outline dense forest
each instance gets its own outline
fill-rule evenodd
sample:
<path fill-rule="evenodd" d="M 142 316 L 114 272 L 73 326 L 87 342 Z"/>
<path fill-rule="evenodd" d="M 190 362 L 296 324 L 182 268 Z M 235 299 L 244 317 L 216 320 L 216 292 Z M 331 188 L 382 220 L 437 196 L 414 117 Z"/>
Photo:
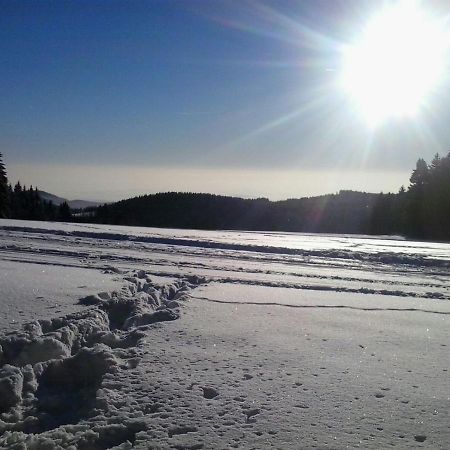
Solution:
<path fill-rule="evenodd" d="M 342 190 L 339 194 L 274 202 L 264 198 L 256 199 L 246 199 L 208 194 L 184 193 L 164 193 L 142 196 L 99 207 L 93 211 L 89 221 L 114 224 L 176 228 L 217 229 L 323 232 L 356 233 L 367 231 L 370 223 L 370 212 L 376 203 L 377 195 Z"/>
<path fill-rule="evenodd" d="M 100 223 L 143 226 L 206 229 L 229 229 L 306 232 L 351 233 L 385 235 L 396 234 L 421 239 L 450 240 L 450 153 L 445 157 L 435 156 L 429 166 L 423 159 L 419 159 L 410 179 L 410 185 L 406 191 L 402 186 L 397 194 L 375 194 L 341 190 L 338 194 L 273 202 L 263 198 L 253 200 L 206 194 L 184 193 L 165 193 L 141 196 L 111 204 L 101 206 L 91 211 L 88 220 Z"/>
<path fill-rule="evenodd" d="M 6 172 L 0 158 L 0 217 L 42 220 L 56 220 L 140 226 L 204 229 L 231 229 L 273 231 L 314 232 L 389 235 L 396 234 L 419 239 L 450 240 L 450 153 L 445 157 L 435 156 L 430 165 L 420 158 L 410 178 L 410 184 L 407 190 L 402 187 L 397 194 L 377 194 L 349 191 L 309 198 L 293 199 L 274 202 L 264 198 L 246 199 L 208 194 L 170 192 L 141 196 L 93 208 L 87 208 L 83 212 L 72 215 L 66 202 L 58 207 L 40 199 L 38 189 L 26 189 L 18 183 L 13 189 L 7 182 Z"/>
<path fill-rule="evenodd" d="M 0 218 L 9 218 L 26 220 L 71 221 L 72 215 L 67 202 L 57 206 L 52 203 L 41 198 L 37 188 L 22 186 L 20 182 L 17 182 L 14 187 L 8 183 L 6 171 L 5 167 L 2 161 L 2 156 L 0 152 Z"/>

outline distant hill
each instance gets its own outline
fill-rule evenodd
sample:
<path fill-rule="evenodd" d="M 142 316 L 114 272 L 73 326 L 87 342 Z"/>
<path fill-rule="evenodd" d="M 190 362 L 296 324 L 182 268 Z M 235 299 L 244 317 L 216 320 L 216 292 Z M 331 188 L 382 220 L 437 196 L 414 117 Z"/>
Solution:
<path fill-rule="evenodd" d="M 96 207 L 102 204 L 102 202 L 89 201 L 85 200 L 69 200 L 44 191 L 39 190 L 38 193 L 42 200 L 51 201 L 54 205 L 59 206 L 62 202 L 67 202 L 71 209 L 82 209 L 90 207 Z"/>
<path fill-rule="evenodd" d="M 102 204 L 104 204 L 104 202 L 97 202 L 93 201 L 83 200 L 75 199 L 77 200 L 72 200 L 68 201 L 68 203 L 71 209 L 82 209 L 92 207 L 96 207 Z"/>
<path fill-rule="evenodd" d="M 337 194 L 273 202 L 265 198 L 247 199 L 208 194 L 170 192 L 142 196 L 99 207 L 89 216 L 89 221 L 113 224 L 172 228 L 257 230 L 278 231 L 348 233 L 370 233 L 373 213 L 379 194 L 350 191 L 341 191 Z"/>
<path fill-rule="evenodd" d="M 65 199 L 44 191 L 38 190 L 38 193 L 41 199 L 47 201 L 51 201 L 53 204 L 58 206 L 59 205 L 65 201 L 67 202 L 67 200 Z"/>

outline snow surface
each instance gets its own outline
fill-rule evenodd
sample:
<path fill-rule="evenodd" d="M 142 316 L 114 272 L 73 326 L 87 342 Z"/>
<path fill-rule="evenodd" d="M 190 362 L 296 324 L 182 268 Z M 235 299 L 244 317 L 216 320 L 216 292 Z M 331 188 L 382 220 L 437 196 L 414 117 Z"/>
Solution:
<path fill-rule="evenodd" d="M 200 448 L 448 448 L 450 444 L 449 390 L 450 245 L 363 236 L 319 235 L 286 233 L 218 232 L 0 220 L 0 376 L 0 447 L 13 449 Z"/>
<path fill-rule="evenodd" d="M 104 291 L 109 292 L 120 288 L 123 283 L 122 277 L 118 278 L 117 274 L 100 276 L 96 271 L 79 267 L 65 267 L 61 265 L 27 263 L 21 264 L 1 258 L 0 264 L 1 309 L 0 314 L 0 329 L 4 331 L 19 327 L 21 323 L 31 319 L 42 319 L 64 315 L 84 308 L 75 304 L 79 298 L 93 293 Z"/>

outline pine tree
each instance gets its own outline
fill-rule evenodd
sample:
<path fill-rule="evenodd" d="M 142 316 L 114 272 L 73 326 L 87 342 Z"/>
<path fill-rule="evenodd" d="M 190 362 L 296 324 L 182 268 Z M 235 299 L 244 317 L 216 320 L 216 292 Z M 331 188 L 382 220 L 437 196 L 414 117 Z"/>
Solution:
<path fill-rule="evenodd" d="M 64 202 L 60 204 L 58 210 L 58 220 L 63 221 L 70 221 L 72 217 L 71 211 L 69 206 L 67 202 Z"/>
<path fill-rule="evenodd" d="M 426 216 L 424 208 L 425 203 L 426 189 L 428 185 L 430 177 L 430 170 L 425 160 L 421 158 L 416 162 L 416 169 L 414 169 L 410 178 L 410 185 L 408 191 L 407 221 L 408 233 L 417 238 L 424 238 L 426 233 L 425 228 Z"/>
<path fill-rule="evenodd" d="M 429 168 L 430 175 L 428 185 L 426 189 L 424 203 L 424 209 L 427 221 L 427 234 L 436 239 L 449 239 L 450 235 L 450 157 L 441 158 L 435 157 Z"/>
<path fill-rule="evenodd" d="M 437 153 L 436 153 L 430 165 L 430 170 L 431 172 L 438 167 L 439 167 L 441 159 L 439 154 Z"/>
<path fill-rule="evenodd" d="M 410 184 L 411 182 L 410 190 L 420 190 L 428 183 L 429 175 L 429 169 L 427 164 L 424 159 L 420 158 L 416 164 L 416 168 L 413 172 L 410 178 Z"/>
<path fill-rule="evenodd" d="M 5 218 L 8 216 L 9 204 L 9 198 L 8 183 L 6 170 L 2 160 L 3 156 L 0 152 L 0 218 Z"/>

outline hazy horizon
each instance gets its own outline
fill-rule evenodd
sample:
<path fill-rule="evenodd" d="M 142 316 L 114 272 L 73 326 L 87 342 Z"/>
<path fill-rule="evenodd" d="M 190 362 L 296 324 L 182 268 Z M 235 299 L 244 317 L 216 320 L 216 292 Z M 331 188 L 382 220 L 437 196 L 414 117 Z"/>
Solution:
<path fill-rule="evenodd" d="M 393 172 L 389 173 L 382 172 L 350 171 L 345 172 L 327 171 L 314 172 L 293 170 L 275 171 L 271 170 L 199 169 L 181 169 L 167 168 L 151 169 L 135 167 L 127 170 L 134 176 L 126 178 L 126 182 L 120 189 L 98 189 L 98 186 L 115 186 L 115 182 L 123 173 L 124 167 L 103 167 L 102 171 L 97 172 L 97 168 L 86 166 L 74 166 L 67 168 L 56 166 L 37 166 L 29 167 L 12 165 L 8 175 L 12 183 L 20 179 L 22 184 L 31 185 L 49 193 L 71 200 L 78 199 L 105 202 L 117 201 L 135 196 L 169 191 L 207 193 L 247 198 L 266 197 L 273 201 L 335 193 L 341 190 L 353 190 L 377 193 L 398 192 L 401 185 L 406 186 L 410 173 Z M 317 178 L 323 179 L 321 188 L 317 187 Z M 79 179 L 83 179 L 83 185 L 79 184 Z M 403 177 L 403 183 L 398 183 Z"/>

